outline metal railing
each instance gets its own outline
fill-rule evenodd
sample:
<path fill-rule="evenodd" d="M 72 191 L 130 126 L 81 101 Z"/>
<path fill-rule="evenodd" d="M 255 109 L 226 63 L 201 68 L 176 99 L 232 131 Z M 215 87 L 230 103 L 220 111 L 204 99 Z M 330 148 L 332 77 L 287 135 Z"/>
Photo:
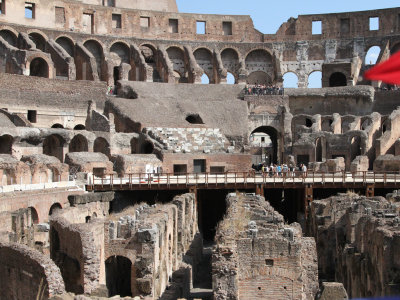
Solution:
<path fill-rule="evenodd" d="M 215 173 L 195 173 L 177 174 L 163 173 L 157 174 L 139 173 L 127 174 L 123 177 L 119 177 L 113 174 L 107 175 L 100 177 L 93 176 L 89 178 L 88 187 L 93 190 L 97 187 L 125 187 L 130 189 L 135 188 L 168 188 L 172 186 L 184 186 L 188 187 L 193 186 L 207 186 L 211 185 L 215 187 L 228 185 L 233 186 L 260 185 L 293 184 L 297 185 L 308 184 L 318 184 L 322 185 L 327 184 L 373 184 L 380 183 L 385 184 L 390 183 L 395 185 L 400 184 L 400 173 L 396 172 L 384 172 L 380 173 L 372 172 L 316 172 L 310 171 L 305 173 L 301 172 L 260 173 L 249 171 L 251 172 L 230 172 L 214 174 Z"/>

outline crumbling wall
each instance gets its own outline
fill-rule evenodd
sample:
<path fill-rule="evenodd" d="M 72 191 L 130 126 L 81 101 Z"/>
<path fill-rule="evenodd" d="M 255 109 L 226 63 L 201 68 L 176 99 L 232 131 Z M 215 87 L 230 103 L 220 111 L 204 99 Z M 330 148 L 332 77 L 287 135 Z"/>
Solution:
<path fill-rule="evenodd" d="M 149 206 L 145 204 L 129 208 L 119 214 L 110 216 L 110 220 L 105 223 L 105 252 L 106 264 L 112 264 L 112 259 L 116 257 L 127 258 L 131 262 L 130 272 L 131 276 L 130 283 L 125 286 L 130 287 L 130 291 L 123 290 L 127 296 L 142 296 L 151 299 L 158 299 L 161 295 L 163 299 L 175 299 L 181 297 L 188 297 L 192 283 L 192 270 L 200 261 L 202 245 L 197 225 L 196 202 L 193 194 L 186 194 L 174 198 L 171 204 Z M 112 280 L 119 280 L 117 274 L 115 278 L 107 279 L 107 269 L 106 271 L 106 282 L 109 292 L 118 292 Z M 133 247 L 124 247 L 128 242 Z"/>
<path fill-rule="evenodd" d="M 325 280 L 335 280 L 343 283 L 350 297 L 369 297 L 395 295 L 399 294 L 400 278 L 399 250 L 400 244 L 400 230 L 399 203 L 388 201 L 381 197 L 370 198 L 362 197 L 351 193 L 347 193 L 326 199 L 312 202 L 310 211 L 309 228 L 310 234 L 316 238 L 318 253 L 318 260 L 320 275 Z"/>
<path fill-rule="evenodd" d="M 47 299 L 52 296 L 61 294 L 65 292 L 64 285 L 59 268 L 55 265 L 53 261 L 48 258 L 37 251 L 22 245 L 16 244 L 0 243 L 0 299 Z"/>
<path fill-rule="evenodd" d="M 213 286 L 215 299 L 313 299 L 318 289 L 317 258 L 315 243 L 312 238 L 303 238 L 301 229 L 299 224 L 285 225 L 282 216 L 276 212 L 263 197 L 240 194 L 228 194 L 227 199 L 228 210 L 225 218 L 218 226 L 216 238 L 216 245 L 213 252 Z"/>

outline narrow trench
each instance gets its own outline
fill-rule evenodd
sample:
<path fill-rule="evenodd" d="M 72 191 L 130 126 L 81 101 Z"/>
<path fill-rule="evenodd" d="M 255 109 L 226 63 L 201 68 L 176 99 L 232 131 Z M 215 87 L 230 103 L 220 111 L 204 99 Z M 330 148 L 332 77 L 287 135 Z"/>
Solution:
<path fill-rule="evenodd" d="M 197 272 L 193 273 L 193 288 L 191 291 L 191 299 L 213 300 L 212 279 L 212 251 L 215 241 L 216 228 L 219 222 L 223 219 L 226 212 L 226 204 L 225 199 L 229 191 L 225 190 L 215 190 L 211 191 L 203 190 L 199 190 L 197 195 L 198 203 L 198 211 L 199 229 L 203 239 L 203 252 L 202 259 L 197 268 Z"/>

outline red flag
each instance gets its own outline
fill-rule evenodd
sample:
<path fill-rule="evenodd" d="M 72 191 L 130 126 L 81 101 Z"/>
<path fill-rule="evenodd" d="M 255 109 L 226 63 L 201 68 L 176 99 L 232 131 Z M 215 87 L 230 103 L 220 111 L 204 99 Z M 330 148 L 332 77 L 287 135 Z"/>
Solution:
<path fill-rule="evenodd" d="M 369 80 L 382 81 L 389 84 L 393 84 L 400 85 L 400 50 L 394 54 L 387 60 L 373 67 L 369 70 L 364 73 L 364 78 Z"/>

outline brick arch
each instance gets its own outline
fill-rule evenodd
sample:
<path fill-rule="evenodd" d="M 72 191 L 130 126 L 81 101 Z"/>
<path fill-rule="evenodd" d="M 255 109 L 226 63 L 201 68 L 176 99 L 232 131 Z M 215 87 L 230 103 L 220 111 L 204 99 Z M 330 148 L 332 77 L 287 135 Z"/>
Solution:
<path fill-rule="evenodd" d="M 48 78 L 50 79 L 54 79 L 54 67 L 53 63 L 50 58 L 45 55 L 44 53 L 36 52 L 28 52 L 28 56 L 29 55 L 26 62 L 26 70 L 30 70 L 30 66 L 32 61 L 37 58 L 43 59 L 47 64 L 48 68 Z"/>
<path fill-rule="evenodd" d="M 108 50 L 110 51 L 110 50 L 115 44 L 119 43 L 123 44 L 130 49 L 130 44 L 124 40 L 120 39 L 116 39 L 118 40 L 114 40 L 107 44 L 109 44 Z"/>
<path fill-rule="evenodd" d="M 178 44 L 171 44 L 165 47 L 165 49 L 166 51 L 171 48 L 178 48 L 184 52 L 185 54 L 185 50 L 183 46 Z"/>
<path fill-rule="evenodd" d="M 246 54 L 243 56 L 246 61 L 246 59 L 251 52 L 259 50 L 267 52 L 273 59 L 274 55 L 271 49 L 267 48 L 260 47 L 257 47 L 253 48 L 245 53 Z"/>
<path fill-rule="evenodd" d="M 76 44 L 76 40 L 70 35 L 63 33 L 64 34 L 57 35 L 54 40 L 57 41 L 57 39 L 61 38 L 65 38 L 70 40 L 74 45 Z"/>
<path fill-rule="evenodd" d="M 3 30 L 7 30 L 15 34 L 16 38 L 17 37 L 19 36 L 19 32 L 12 27 L 11 27 L 7 25 L 0 25 L 0 31 Z"/>
<path fill-rule="evenodd" d="M 159 47 L 154 44 L 150 42 L 145 42 L 138 45 L 139 50 L 141 48 L 139 47 L 146 46 L 152 49 L 153 52 L 157 51 L 158 48 Z"/>
<path fill-rule="evenodd" d="M 50 39 L 49 38 L 45 33 L 40 30 L 36 29 L 31 29 L 27 30 L 27 32 L 28 36 L 29 34 L 34 33 L 41 35 L 45 40 L 46 42 Z"/>
<path fill-rule="evenodd" d="M 0 32 L 4 31 L 5 32 L 9 32 L 11 34 L 14 41 L 15 45 L 11 45 L 11 46 L 16 47 L 18 47 L 18 39 L 19 33 L 15 30 L 12 28 L 8 26 L 1 26 L 0 28 Z"/>
<path fill-rule="evenodd" d="M 95 37 L 92 36 L 82 41 L 82 45 L 86 46 L 85 45 L 85 43 L 92 41 L 97 42 L 99 44 L 100 48 L 102 51 L 103 57 L 105 53 L 105 51 L 107 48 L 102 41 Z"/>
<path fill-rule="evenodd" d="M 194 54 L 194 52 L 198 51 L 196 50 L 204 49 L 208 50 L 211 54 L 212 56 L 214 52 L 215 51 L 207 46 L 202 45 L 200 46 L 199 46 L 195 48 L 192 49 L 192 53 Z"/>

